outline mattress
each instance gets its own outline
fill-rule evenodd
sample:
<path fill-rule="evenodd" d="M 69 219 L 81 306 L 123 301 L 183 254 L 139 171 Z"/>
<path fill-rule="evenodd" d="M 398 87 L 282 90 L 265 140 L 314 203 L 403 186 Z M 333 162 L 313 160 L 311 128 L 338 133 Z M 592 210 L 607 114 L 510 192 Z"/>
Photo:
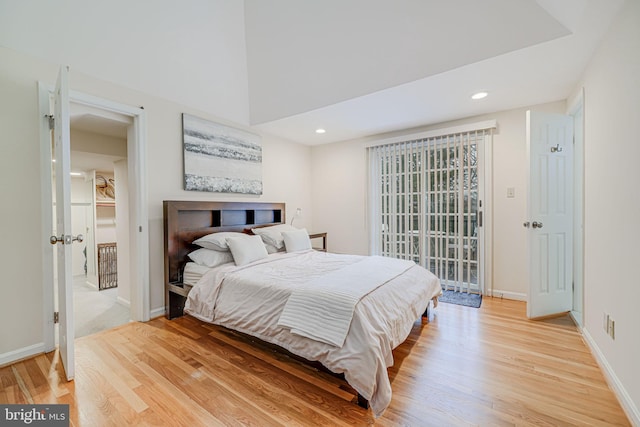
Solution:
<path fill-rule="evenodd" d="M 336 346 L 295 334 L 290 329 L 277 324 L 289 298 L 294 290 L 324 275 L 331 274 L 359 262 L 366 257 L 351 255 L 342 255 L 310 250 L 305 252 L 272 254 L 262 260 L 240 267 L 228 264 L 208 270 L 195 285 L 187 297 L 185 312 L 199 319 L 245 333 L 274 344 L 308 360 L 320 362 L 333 372 L 344 375 L 347 382 L 367 400 L 376 416 L 381 415 L 390 403 L 392 392 L 386 368 L 393 365 L 392 350 L 406 339 L 416 321 L 425 311 L 430 300 L 441 294 L 440 282 L 437 277 L 422 267 L 415 265 L 364 296 L 356 305 L 347 335 L 342 346 Z"/>
<path fill-rule="evenodd" d="M 183 284 L 194 286 L 211 268 L 197 264 L 194 262 L 187 262 L 184 268 L 183 275 Z"/>

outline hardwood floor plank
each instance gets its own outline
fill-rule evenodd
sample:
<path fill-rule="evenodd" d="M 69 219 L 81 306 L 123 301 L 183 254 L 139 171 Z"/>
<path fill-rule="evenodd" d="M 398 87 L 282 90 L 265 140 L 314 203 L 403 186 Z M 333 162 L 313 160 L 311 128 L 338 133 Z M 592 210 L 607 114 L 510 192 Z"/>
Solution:
<path fill-rule="evenodd" d="M 47 383 L 50 391 L 55 399 L 59 398 L 70 393 L 66 385 L 67 381 L 62 381 L 54 365 L 51 364 L 45 355 L 39 355 L 34 358 L 40 371 L 47 379 Z M 46 401 L 52 399 L 45 396 L 40 397 Z"/>
<path fill-rule="evenodd" d="M 76 379 L 66 383 L 57 352 L 53 352 L 0 368 L 0 403 L 69 403 L 72 426 L 120 426 L 124 425 L 195 426 L 251 425 L 256 426 L 376 425 L 383 426 L 465 426 L 473 425 L 517 426 L 628 426 L 629 422 L 584 341 L 568 316 L 537 321 L 526 320 L 524 303 L 485 297 L 479 309 L 440 303 L 431 322 L 417 321 L 407 340 L 394 351 L 394 366 L 388 369 L 394 396 L 390 406 L 380 418 L 352 403 L 353 395 L 343 381 L 317 370 L 246 337 L 187 316 L 170 321 L 160 317 L 146 323 L 130 323 L 108 331 L 76 340 Z"/>
<path fill-rule="evenodd" d="M 270 372 L 274 367 L 271 363 L 263 358 L 259 358 L 247 353 L 235 346 L 228 346 L 221 342 L 212 342 L 208 339 L 197 345 L 193 343 L 184 343 L 179 339 L 175 339 L 169 342 L 164 342 L 156 335 L 155 340 L 179 359 L 200 361 L 198 371 L 207 376 L 219 386 L 225 389 L 228 394 L 236 394 L 240 397 L 251 393 L 254 397 L 248 403 L 261 411 L 260 406 L 256 406 L 256 401 L 270 410 L 262 415 L 275 417 L 281 425 L 305 425 L 310 422 L 316 425 L 349 425 L 336 416 L 327 417 L 314 410 L 318 405 L 322 406 L 323 398 L 316 396 L 311 396 L 306 389 L 290 390 L 288 386 L 291 382 L 281 381 L 284 373 L 280 372 L 273 376 Z M 303 395 L 307 395 L 312 404 L 298 398 Z M 349 403 L 344 405 L 349 411 L 353 409 L 353 405 Z M 284 406 L 288 408 L 287 412 L 278 410 Z M 204 349 L 199 353 L 191 349 Z"/>
<path fill-rule="evenodd" d="M 132 387 L 127 383 L 127 379 L 131 377 L 125 373 L 127 372 L 111 368 L 107 360 L 111 359 L 111 355 L 107 354 L 102 354 L 90 348 L 83 349 L 87 352 L 87 356 L 92 358 L 92 362 L 103 367 L 99 370 L 103 376 L 112 387 L 133 410 L 138 413 L 142 412 L 148 408 L 148 405 L 139 397 L 134 389 L 138 387 L 139 383 Z M 100 348 L 98 345 L 96 348 Z"/>
<path fill-rule="evenodd" d="M 270 364 L 290 373 L 307 382 L 315 383 L 320 387 L 346 400 L 353 399 L 354 390 L 348 391 L 341 388 L 344 382 L 332 375 L 322 372 L 303 364 L 293 364 L 291 358 L 283 354 L 271 351 L 268 347 L 240 338 L 236 335 L 218 329 L 211 331 L 209 335 L 221 341 L 240 348 L 244 352 L 252 355 L 258 358 L 268 360 Z"/>
<path fill-rule="evenodd" d="M 24 363 L 11 368 L 16 379 L 16 383 L 19 389 L 25 397 L 27 402 L 33 404 L 33 392 L 37 394 L 37 390 L 33 383 L 30 380 L 29 374 L 25 367 Z"/>
<path fill-rule="evenodd" d="M 145 400 L 152 408 L 159 409 L 159 413 L 170 413 L 168 420 L 173 420 L 174 423 L 169 425 L 184 426 L 194 426 L 198 425 L 217 426 L 226 425 L 214 416 L 204 408 L 191 399 L 187 393 L 183 392 L 182 388 L 174 384 L 168 379 L 150 366 L 138 358 L 138 354 L 130 348 L 131 344 L 127 345 L 123 344 L 118 351 L 130 361 L 134 361 L 135 370 L 139 371 L 140 379 L 143 385 L 143 390 L 153 389 L 158 391 L 158 394 L 153 394 L 154 398 L 163 403 L 159 406 L 152 406 L 153 401 Z"/>

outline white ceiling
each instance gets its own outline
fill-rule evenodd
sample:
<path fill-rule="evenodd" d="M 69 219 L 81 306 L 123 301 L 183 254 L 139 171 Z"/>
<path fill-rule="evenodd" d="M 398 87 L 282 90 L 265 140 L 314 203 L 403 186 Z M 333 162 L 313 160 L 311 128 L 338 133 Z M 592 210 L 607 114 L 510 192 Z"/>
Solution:
<path fill-rule="evenodd" d="M 108 155 L 102 154 L 77 151 L 71 151 L 70 155 L 71 165 L 71 172 L 89 172 L 93 170 L 105 172 L 113 172 L 114 168 L 114 163 L 117 161 L 122 160 L 122 157 Z"/>
<path fill-rule="evenodd" d="M 32 2 L 0 2 L 0 45 L 60 64 L 68 64 L 72 70 L 173 101 L 242 126 L 308 145 L 348 140 L 504 110 L 567 99 L 577 87 L 581 74 L 624 0 L 325 0 L 319 1 L 265 0 L 190 0 L 183 2 L 139 0 L 133 8 L 128 0 L 87 5 L 83 0 L 68 0 L 63 7 L 46 0 L 34 1 L 41 13 L 34 15 Z M 106 122 L 90 116 L 76 119 L 76 126 L 89 126 L 96 132 L 110 134 L 109 127 L 95 131 Z M 489 91 L 489 97 L 473 102 L 469 96 L 479 90 Z M 321 126 L 328 131 L 320 136 L 313 131 Z M 53 32 L 49 22 L 61 22 Z"/>
<path fill-rule="evenodd" d="M 436 0 L 406 0 L 390 2 L 382 0 L 329 0 L 317 2 L 245 0 L 245 11 L 251 121 L 256 129 L 298 142 L 313 145 L 346 140 L 520 107 L 567 99 L 574 90 L 588 61 L 624 0 Z M 473 102 L 469 96 L 480 90 L 489 92 L 489 97 Z M 318 136 L 314 131 L 321 126 L 327 133 Z"/>
<path fill-rule="evenodd" d="M 82 131 L 94 134 L 103 135 L 122 140 L 126 140 L 127 136 L 127 131 L 132 122 L 131 118 L 123 115 L 75 103 L 72 102 L 70 112 L 70 123 L 72 131 Z M 123 156 L 117 155 L 105 154 L 114 150 L 107 147 L 102 147 L 101 152 L 96 152 L 95 148 L 90 151 L 83 151 L 81 147 L 74 143 L 74 139 L 72 135 L 71 144 L 71 171 L 78 172 L 87 172 L 92 170 L 103 171 L 113 171 L 115 162 L 123 159 Z"/>
<path fill-rule="evenodd" d="M 129 125 L 123 122 L 105 118 L 106 117 L 87 113 L 75 114 L 71 113 L 70 120 L 71 127 L 74 129 L 123 139 L 127 139 L 127 129 Z"/>

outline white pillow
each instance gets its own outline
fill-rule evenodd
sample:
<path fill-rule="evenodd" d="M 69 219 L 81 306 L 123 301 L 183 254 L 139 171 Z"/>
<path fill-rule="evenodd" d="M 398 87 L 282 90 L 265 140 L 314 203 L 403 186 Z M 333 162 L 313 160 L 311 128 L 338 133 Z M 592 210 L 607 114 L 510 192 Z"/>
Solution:
<path fill-rule="evenodd" d="M 276 248 L 275 246 L 268 244 L 265 243 L 265 246 L 268 254 L 271 254 L 279 252 L 284 252 L 285 250 L 285 248 Z"/>
<path fill-rule="evenodd" d="M 236 265 L 241 266 L 267 257 L 268 255 L 266 248 L 260 236 L 247 236 L 242 238 L 236 237 L 227 238 L 227 242 Z"/>
<path fill-rule="evenodd" d="M 200 248 L 188 254 L 188 257 L 194 262 L 199 265 L 208 267 L 212 268 L 227 263 L 233 262 L 234 260 L 231 252 L 227 251 L 223 252 L 221 251 L 208 249 L 204 248 Z"/>
<path fill-rule="evenodd" d="M 288 253 L 301 251 L 310 249 L 312 248 L 310 239 L 307 230 L 303 228 L 293 231 L 283 231 L 282 233 L 284 241 L 284 244 Z"/>
<path fill-rule="evenodd" d="M 192 243 L 202 247 L 213 250 L 222 251 L 229 251 L 229 248 L 227 244 L 227 238 L 234 237 L 248 237 L 248 235 L 240 232 L 219 232 L 206 235 L 192 242 Z"/>
<path fill-rule="evenodd" d="M 278 249 L 282 249 L 284 246 L 284 240 L 282 234 L 283 231 L 293 231 L 298 230 L 291 225 L 285 224 L 280 224 L 278 225 L 251 229 L 255 235 L 259 235 L 261 237 L 265 244 L 269 244 L 274 246 Z"/>

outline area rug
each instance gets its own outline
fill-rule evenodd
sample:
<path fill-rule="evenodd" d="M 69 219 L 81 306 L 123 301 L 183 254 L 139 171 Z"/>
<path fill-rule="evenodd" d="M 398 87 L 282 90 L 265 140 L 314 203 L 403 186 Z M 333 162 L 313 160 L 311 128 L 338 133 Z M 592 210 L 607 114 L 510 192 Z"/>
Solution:
<path fill-rule="evenodd" d="M 481 304 L 482 300 L 482 295 L 476 294 L 472 294 L 464 292 L 458 292 L 451 290 L 443 290 L 443 295 L 438 298 L 438 302 L 448 303 L 466 306 L 475 308 L 479 308 Z"/>

